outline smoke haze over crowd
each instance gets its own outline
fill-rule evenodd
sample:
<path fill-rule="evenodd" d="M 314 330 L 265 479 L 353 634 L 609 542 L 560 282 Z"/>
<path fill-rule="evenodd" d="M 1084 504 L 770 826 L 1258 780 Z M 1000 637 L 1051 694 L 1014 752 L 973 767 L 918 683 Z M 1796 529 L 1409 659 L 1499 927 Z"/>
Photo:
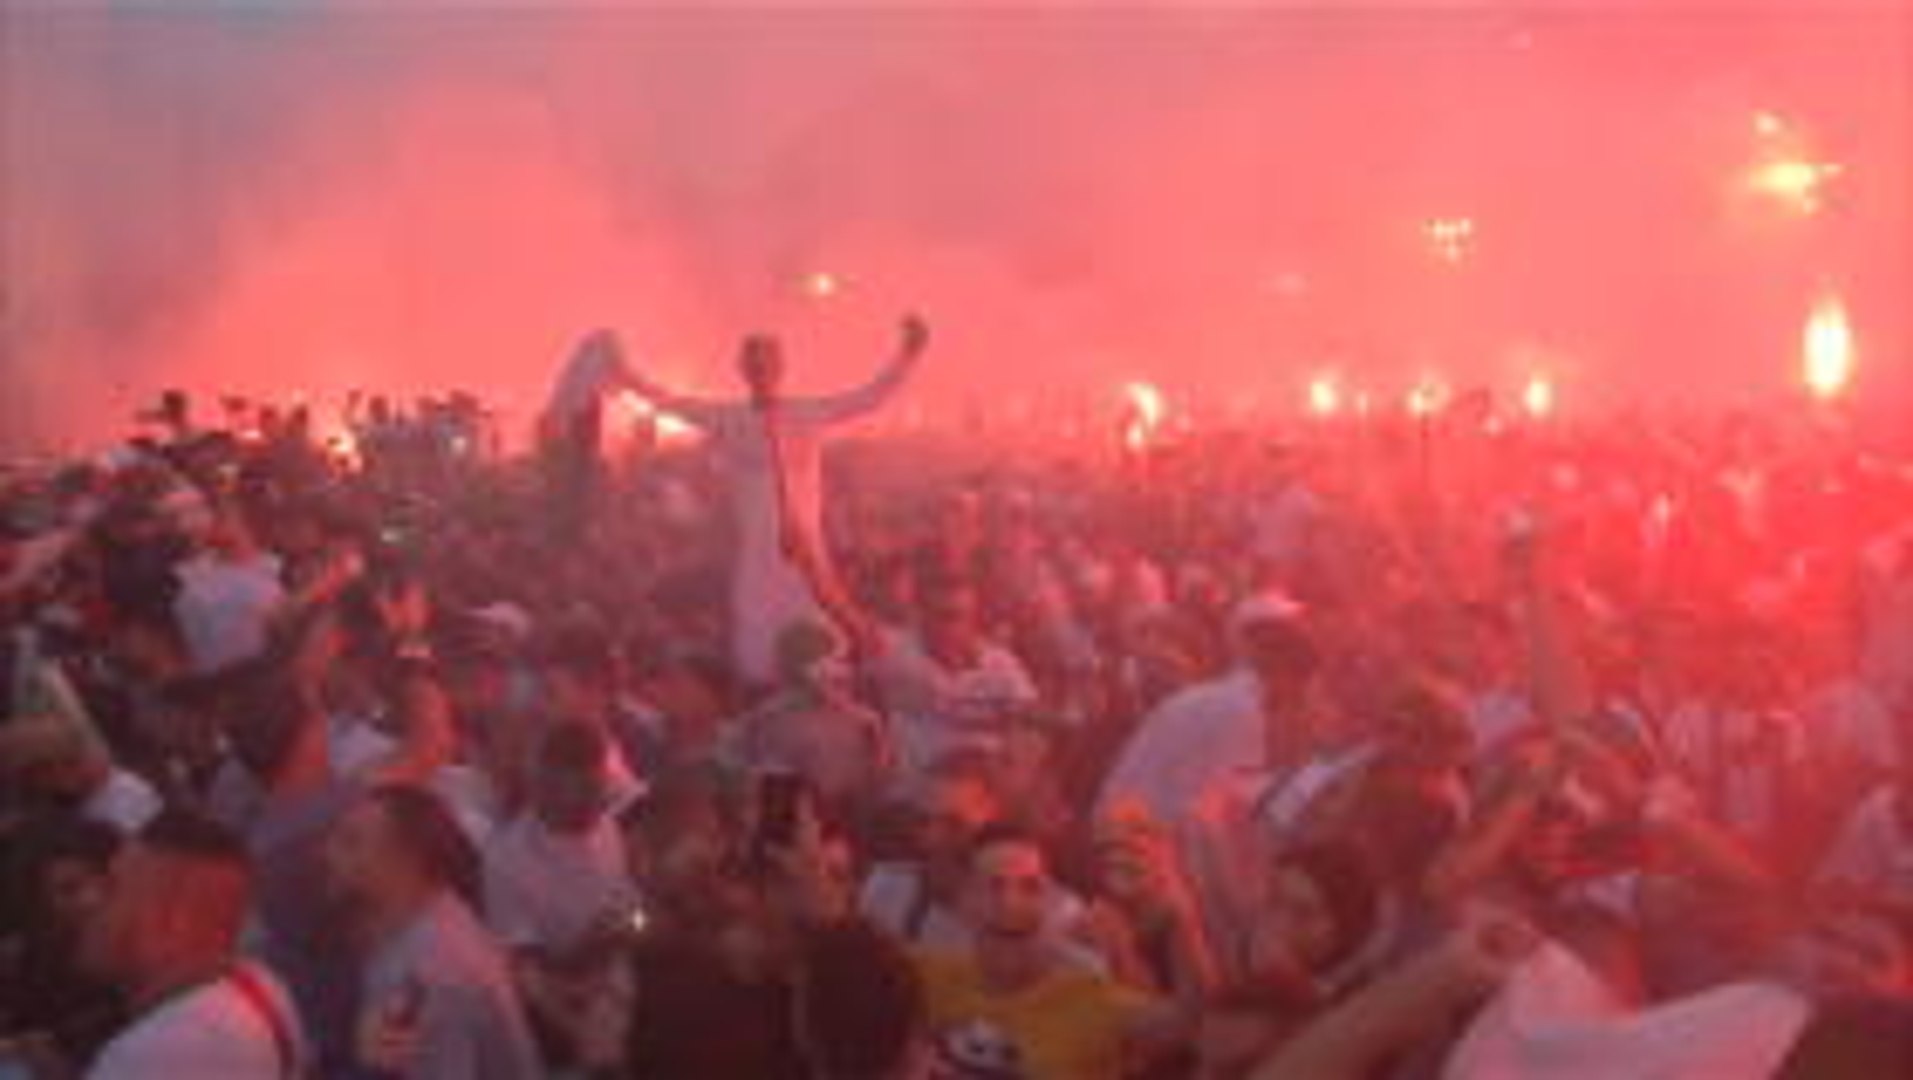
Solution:
<path fill-rule="evenodd" d="M 1560 374 L 1568 401 L 1753 401 L 1791 392 L 1802 321 L 1817 294 L 1837 290 L 1854 319 L 1868 394 L 1908 401 L 1912 21 L 1904 4 L 1469 5 L 1316 3 L 1249 12 L 1178 3 L 1111 13 L 1049 6 L 974 12 L 920 6 L 699 10 L 671 5 L 56 5 L 24 0 L 0 13 L 0 444 L 9 449 L 99 441 L 163 388 L 336 400 L 355 387 L 409 394 L 468 388 L 524 420 L 566 348 L 593 325 L 618 326 L 645 367 L 684 386 L 721 387 L 735 336 L 761 326 L 788 336 L 800 385 L 829 386 L 862 376 L 889 346 L 897 313 L 917 307 L 933 315 L 939 347 L 916 400 L 951 414 L 1003 394 L 1088 393 L 1147 377 L 1180 401 L 1296 401 L 1310 373 L 1332 367 L 1391 392 L 1425 369 L 1508 392 L 1537 364 Z M 1765 110 L 1800 153 L 1840 165 L 1820 206 L 1793 214 L 1747 192 Z M 1457 262 L 1430 253 L 1427 222 L 1466 218 L 1475 230 Z"/>

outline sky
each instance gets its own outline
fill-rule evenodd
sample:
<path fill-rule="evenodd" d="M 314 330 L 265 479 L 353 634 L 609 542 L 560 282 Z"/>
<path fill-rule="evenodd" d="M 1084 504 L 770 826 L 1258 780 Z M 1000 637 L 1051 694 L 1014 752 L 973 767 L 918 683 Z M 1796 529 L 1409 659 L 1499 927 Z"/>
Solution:
<path fill-rule="evenodd" d="M 1181 403 L 1299 402 L 1306 379 L 1325 370 L 1390 394 L 1426 373 L 1509 392 L 1536 369 L 1560 380 L 1564 407 L 1768 402 L 1792 391 L 1803 319 L 1818 297 L 1842 297 L 1861 348 L 1858 392 L 1913 407 L 1907 296 L 1913 295 L 1913 21 L 1906 2 L 1611 3 L 1011 4 L 343 3 L 0 3 L 0 449 L 84 445 L 110 436 L 163 388 L 336 400 L 354 388 L 405 394 L 467 388 L 497 401 L 509 421 L 529 419 L 571 343 L 607 325 L 654 375 L 695 389 L 724 390 L 737 338 L 756 329 L 783 335 L 801 388 L 857 381 L 886 356 L 904 310 L 924 312 L 935 336 L 915 407 L 939 414 L 1074 394 L 1098 401 L 1143 378 Z M 1756 162 L 1778 153 L 1839 166 L 1810 213 L 1747 188 Z M 1473 226 L 1458 260 L 1441 258 L 1426 229 L 1439 218 Z"/>

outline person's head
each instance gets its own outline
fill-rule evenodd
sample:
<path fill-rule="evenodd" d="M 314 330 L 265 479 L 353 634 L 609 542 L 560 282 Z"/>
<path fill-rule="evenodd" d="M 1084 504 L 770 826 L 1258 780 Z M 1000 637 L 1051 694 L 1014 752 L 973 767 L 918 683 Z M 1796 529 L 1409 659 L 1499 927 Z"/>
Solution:
<path fill-rule="evenodd" d="M 854 919 L 808 928 L 798 942 L 793 999 L 797 1038 L 812 1075 L 821 1080 L 887 1080 L 905 1075 L 926 1023 L 926 1002 L 911 959 L 896 941 L 864 921 Z"/>
<path fill-rule="evenodd" d="M 9 909 L 27 935 L 47 941 L 70 941 L 104 899 L 108 870 L 122 842 L 118 831 L 110 825 L 66 813 L 30 818 L 16 827 L 5 861 L 6 876 L 3 885 L 9 894 Z"/>
<path fill-rule="evenodd" d="M 1348 845 L 1320 844 L 1293 848 L 1277 858 L 1268 877 L 1258 944 L 1271 962 L 1285 962 L 1313 975 L 1327 974 L 1354 956 L 1373 934 L 1379 920 L 1381 900 L 1376 880 L 1360 850 Z"/>
<path fill-rule="evenodd" d="M 226 733 L 235 760 L 266 786 L 307 769 L 323 769 L 326 755 L 326 725 L 319 703 L 312 692 L 282 672 L 261 672 L 236 686 L 224 705 L 227 714 Z"/>
<path fill-rule="evenodd" d="M 646 794 L 620 815 L 631 865 L 654 916 L 681 926 L 703 927 L 721 923 L 741 905 L 744 891 L 727 871 L 735 833 L 730 807 L 720 779 L 707 770 L 682 768 L 659 775 Z"/>
<path fill-rule="evenodd" d="M 448 890 L 472 900 L 478 892 L 479 868 L 477 852 L 438 797 L 426 789 L 391 784 L 368 792 L 336 822 L 327 838 L 323 856 L 331 885 L 344 898 L 376 910 L 420 902 Z"/>
<path fill-rule="evenodd" d="M 1235 629 L 1237 646 L 1244 661 L 1261 684 L 1265 700 L 1281 708 L 1294 706 L 1303 700 L 1321 665 L 1320 651 L 1297 617 L 1255 614 L 1238 619 Z"/>
<path fill-rule="evenodd" d="M 922 636 L 924 647 L 937 660 L 966 667 L 973 663 L 982 642 L 980 599 L 975 588 L 961 577 L 938 574 L 921 585 Z"/>
<path fill-rule="evenodd" d="M 79 961 L 86 971 L 141 995 L 211 973 L 232 957 L 252 899 L 252 870 L 244 844 L 227 829 L 206 820 L 170 810 L 160 815 L 114 857 L 107 875 L 103 897 L 80 933 Z"/>
<path fill-rule="evenodd" d="M 1000 945 L 1028 945 L 1037 942 L 1044 927 L 1050 880 L 1046 856 L 1039 840 L 1028 831 L 1004 822 L 984 827 L 972 841 L 964 900 L 965 913 L 979 941 Z"/>
<path fill-rule="evenodd" d="M 1457 695 L 1444 685 L 1427 678 L 1412 680 L 1392 694 L 1390 704 L 1380 717 L 1381 734 L 1394 760 L 1407 767 L 1425 769 L 1452 769 L 1465 764 L 1473 748 L 1473 735 Z"/>
<path fill-rule="evenodd" d="M 763 333 L 755 333 L 745 337 L 740 348 L 738 363 L 739 374 L 749 389 L 753 400 L 765 402 L 775 399 L 778 395 L 784 372 L 784 362 L 781 343 L 775 336 Z"/>
<path fill-rule="evenodd" d="M 824 681 L 824 672 L 837 651 L 836 639 L 825 626 L 810 620 L 799 620 L 787 626 L 778 636 L 776 645 L 777 665 L 780 679 L 786 687 L 815 686 Z"/>
<path fill-rule="evenodd" d="M 230 558 L 242 558 L 255 552 L 258 546 L 255 533 L 244 507 L 236 500 L 222 499 L 214 506 L 204 539 L 208 549 L 219 555 Z"/>
<path fill-rule="evenodd" d="M 618 682 L 618 661 L 616 652 L 601 635 L 581 629 L 565 633 L 553 642 L 542 658 L 540 676 L 554 715 L 571 719 L 598 719 L 610 706 Z"/>
<path fill-rule="evenodd" d="M 588 831 L 602 818 L 608 804 L 604 766 L 608 752 L 607 738 L 597 729 L 581 722 L 563 722 L 549 729 L 543 736 L 532 771 L 529 791 L 532 810 L 546 827 L 557 833 L 576 834 Z"/>
<path fill-rule="evenodd" d="M 930 864 L 959 865 L 967 857 L 972 841 L 982 828 L 1001 817 L 1004 808 L 988 762 L 980 754 L 958 753 L 939 760 L 920 781 L 915 801 L 919 824 L 917 840 L 921 854 Z"/>

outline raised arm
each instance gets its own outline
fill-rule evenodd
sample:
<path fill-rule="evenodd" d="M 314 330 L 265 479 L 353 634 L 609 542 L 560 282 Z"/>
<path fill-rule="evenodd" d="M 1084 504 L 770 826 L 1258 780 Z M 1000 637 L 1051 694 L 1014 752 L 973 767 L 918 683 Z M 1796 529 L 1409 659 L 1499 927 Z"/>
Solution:
<path fill-rule="evenodd" d="M 682 394 L 662 385 L 636 369 L 629 361 L 617 336 L 609 330 L 598 330 L 579 345 L 580 351 L 593 350 L 601 359 L 602 380 L 598 388 L 600 393 L 627 390 L 636 394 L 657 409 L 685 421 L 704 428 L 712 427 L 725 406 L 719 401 Z"/>
<path fill-rule="evenodd" d="M 860 387 L 836 395 L 795 400 L 791 405 L 807 419 L 829 424 L 847 422 L 874 411 L 901 388 L 915 370 L 929 341 L 928 325 L 917 315 L 908 315 L 901 323 L 897 350 L 875 377 Z"/>
<path fill-rule="evenodd" d="M 1548 726 L 1558 731 L 1589 714 L 1594 704 L 1585 669 L 1569 641 L 1555 588 L 1542 572 L 1542 535 L 1530 524 L 1512 530 L 1502 554 L 1512 584 L 1517 621 L 1526 652 L 1532 702 L 1536 713 Z"/>

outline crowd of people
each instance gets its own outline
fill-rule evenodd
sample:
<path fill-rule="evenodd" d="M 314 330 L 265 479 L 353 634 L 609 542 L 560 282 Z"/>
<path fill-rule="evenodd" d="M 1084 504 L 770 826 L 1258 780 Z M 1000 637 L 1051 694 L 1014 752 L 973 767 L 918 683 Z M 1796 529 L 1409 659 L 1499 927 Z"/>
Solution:
<path fill-rule="evenodd" d="M 695 400 L 656 384 L 603 332 L 586 338 L 562 373 L 532 455 L 496 454 L 470 398 L 410 419 L 388 405 L 355 411 L 349 455 L 288 407 L 201 420 L 178 394 L 134 438 L 98 457 L 6 471 L 0 494 L 0 648 L 10 680 L 0 738 L 0 1076 L 268 1080 L 296 1078 L 790 1080 L 1190 1078 L 1862 1078 L 1913 1072 L 1913 455 L 1819 416 L 1521 423 L 1474 395 L 1430 417 L 1346 417 L 1070 443 L 858 434 L 853 423 L 907 388 L 930 332 L 910 318 L 891 359 L 866 386 L 826 399 L 788 395 L 774 338 L 745 342 L 736 401 Z M 605 402 L 627 392 L 704 433 L 703 441 L 609 460 L 600 449 Z"/>

